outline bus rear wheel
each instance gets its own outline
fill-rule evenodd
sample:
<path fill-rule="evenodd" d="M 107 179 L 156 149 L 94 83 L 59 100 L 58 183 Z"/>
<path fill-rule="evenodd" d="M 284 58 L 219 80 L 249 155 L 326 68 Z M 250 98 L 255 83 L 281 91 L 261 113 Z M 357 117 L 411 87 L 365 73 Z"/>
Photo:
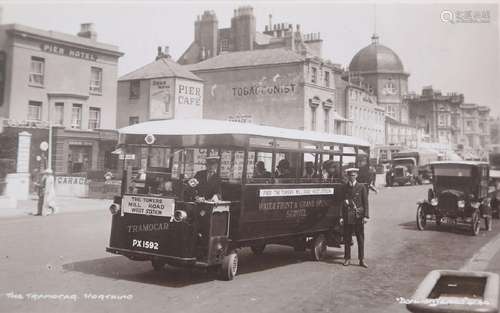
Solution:
<path fill-rule="evenodd" d="M 313 244 L 311 250 L 311 255 L 313 260 L 316 261 L 321 261 L 325 258 L 327 250 L 327 245 L 325 236 L 322 233 L 314 238 Z"/>

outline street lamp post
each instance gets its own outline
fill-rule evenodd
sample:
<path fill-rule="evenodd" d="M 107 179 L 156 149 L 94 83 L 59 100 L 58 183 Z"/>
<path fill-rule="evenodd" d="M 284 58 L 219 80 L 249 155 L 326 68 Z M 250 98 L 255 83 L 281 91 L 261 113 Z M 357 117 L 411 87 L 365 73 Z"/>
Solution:
<path fill-rule="evenodd" d="M 48 139 L 48 162 L 47 168 L 48 170 L 52 170 L 52 130 L 51 115 L 52 107 L 50 101 L 50 97 L 48 94 L 47 96 L 48 102 L 47 100 L 48 106 L 48 126 L 49 130 Z"/>

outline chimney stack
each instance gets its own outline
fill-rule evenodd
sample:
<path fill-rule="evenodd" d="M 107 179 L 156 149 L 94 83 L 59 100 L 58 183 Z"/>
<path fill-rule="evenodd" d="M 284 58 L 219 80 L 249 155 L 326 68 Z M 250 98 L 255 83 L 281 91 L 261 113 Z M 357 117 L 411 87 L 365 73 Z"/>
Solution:
<path fill-rule="evenodd" d="M 97 33 L 94 28 L 94 24 L 92 23 L 82 23 L 80 28 L 80 32 L 77 35 L 81 37 L 90 39 L 94 41 L 98 40 L 97 39 Z"/>

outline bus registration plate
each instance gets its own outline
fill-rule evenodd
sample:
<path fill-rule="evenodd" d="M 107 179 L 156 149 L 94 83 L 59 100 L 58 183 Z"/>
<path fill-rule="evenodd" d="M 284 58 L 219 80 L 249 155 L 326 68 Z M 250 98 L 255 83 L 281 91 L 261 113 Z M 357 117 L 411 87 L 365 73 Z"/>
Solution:
<path fill-rule="evenodd" d="M 175 200 L 173 199 L 156 197 L 152 197 L 136 195 L 124 195 L 122 199 L 122 210 L 124 213 L 128 213 L 146 215 L 161 216 L 168 217 L 172 217 L 174 213 L 175 205 Z"/>

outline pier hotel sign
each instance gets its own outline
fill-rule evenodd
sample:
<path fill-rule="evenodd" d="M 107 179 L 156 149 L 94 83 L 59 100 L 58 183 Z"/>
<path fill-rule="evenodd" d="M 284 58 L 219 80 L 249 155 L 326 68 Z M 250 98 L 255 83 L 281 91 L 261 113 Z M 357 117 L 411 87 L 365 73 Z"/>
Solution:
<path fill-rule="evenodd" d="M 80 49 L 64 45 L 50 43 L 42 42 L 40 46 L 42 51 L 59 55 L 62 55 L 90 61 L 97 61 L 98 57 L 97 54 L 84 49 Z"/>

